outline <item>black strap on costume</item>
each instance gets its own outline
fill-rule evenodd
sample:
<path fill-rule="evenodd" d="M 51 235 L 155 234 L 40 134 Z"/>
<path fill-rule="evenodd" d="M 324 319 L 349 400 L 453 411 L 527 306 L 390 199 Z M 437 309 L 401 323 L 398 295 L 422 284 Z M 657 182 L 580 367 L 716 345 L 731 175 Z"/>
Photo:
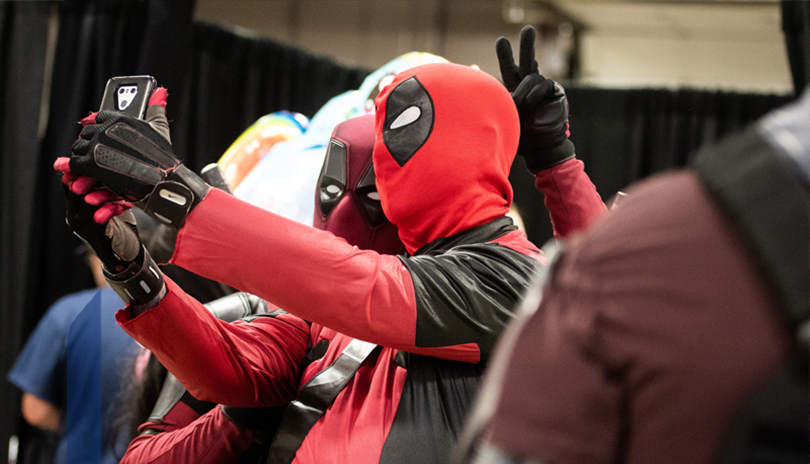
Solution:
<path fill-rule="evenodd" d="M 157 401 L 147 421 L 148 422 L 162 422 L 166 414 L 179 402 L 183 402 L 198 414 L 203 415 L 215 407 L 215 403 L 200 401 L 193 397 L 177 379 L 174 375 L 168 372 Z M 152 429 L 146 429 L 142 434 Z"/>
<path fill-rule="evenodd" d="M 777 298 L 791 329 L 797 328 L 808 319 L 808 305 L 810 301 L 810 269 L 808 265 L 808 231 L 810 227 L 808 188 L 786 158 L 764 141 L 756 132 L 749 130 L 712 149 L 704 151 L 697 155 L 692 164 L 705 186 L 742 236 Z"/>
<path fill-rule="evenodd" d="M 797 346 L 789 362 L 739 411 L 728 432 L 726 446 L 721 457 L 723 463 L 806 463 L 810 454 L 808 418 L 810 403 L 808 396 L 808 319 L 810 315 L 810 254 L 808 250 L 808 232 L 810 228 L 810 193 L 807 180 L 801 177 L 791 162 L 751 129 L 699 154 L 692 163 L 704 185 L 739 233 L 770 287 L 789 330 L 794 334 Z"/>
<path fill-rule="evenodd" d="M 242 292 L 238 292 L 220 298 L 207 303 L 203 305 L 219 319 L 229 323 L 239 320 L 246 320 L 249 322 L 253 320 L 258 316 L 267 315 L 276 316 L 275 312 L 270 314 L 267 303 L 260 298 L 254 295 Z"/>
<path fill-rule="evenodd" d="M 353 339 L 346 347 L 338 358 L 328 367 L 317 374 L 300 389 L 296 399 L 292 401 L 285 411 L 271 447 L 267 460 L 268 464 L 291 463 L 304 439 L 315 424 L 323 415 L 338 395 L 353 377 L 361 365 L 373 352 L 378 350 L 378 345 Z"/>

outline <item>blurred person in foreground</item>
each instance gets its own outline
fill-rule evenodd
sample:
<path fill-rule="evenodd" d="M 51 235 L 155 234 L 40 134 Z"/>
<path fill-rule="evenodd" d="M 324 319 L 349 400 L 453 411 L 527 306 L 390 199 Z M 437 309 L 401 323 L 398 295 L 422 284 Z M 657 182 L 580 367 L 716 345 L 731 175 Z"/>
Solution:
<path fill-rule="evenodd" d="M 621 205 L 584 233 L 564 242 L 541 292 L 539 282 L 500 343 L 454 462 L 495 463 L 596 464 L 623 463 L 808 462 L 808 318 L 810 298 L 810 187 L 810 90 L 796 102 L 767 115 L 746 130 L 698 152 L 686 169 L 652 177 L 631 187 Z"/>

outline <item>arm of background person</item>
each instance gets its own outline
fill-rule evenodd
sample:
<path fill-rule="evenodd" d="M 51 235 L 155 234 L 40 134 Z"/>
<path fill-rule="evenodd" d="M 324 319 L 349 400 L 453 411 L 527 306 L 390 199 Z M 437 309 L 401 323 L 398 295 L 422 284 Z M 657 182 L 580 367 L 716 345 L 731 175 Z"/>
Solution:
<path fill-rule="evenodd" d="M 31 393 L 25 392 L 22 397 L 22 412 L 23 418 L 30 424 L 45 429 L 59 431 L 60 410 L 54 404 L 48 401 L 40 399 Z"/>
<path fill-rule="evenodd" d="M 141 434 L 131 442 L 121 462 L 123 464 L 145 463 L 156 464 L 192 463 L 197 464 L 214 464 L 235 462 L 252 443 L 254 432 L 250 429 L 238 426 L 226 418 L 218 406 L 201 416 L 181 401 L 159 422 L 147 422 L 140 427 Z"/>
<path fill-rule="evenodd" d="M 231 324 L 217 319 L 208 309 L 184 292 L 170 279 L 166 277 L 167 293 L 159 305 L 130 320 L 129 308 L 118 312 L 116 316 L 125 331 L 153 352 L 164 366 L 199 400 L 241 407 L 281 406 L 293 399 L 298 387 L 301 361 L 305 356 L 310 334 L 309 324 L 299 318 L 286 313 L 270 317 L 258 317 L 251 322 L 238 322 Z"/>

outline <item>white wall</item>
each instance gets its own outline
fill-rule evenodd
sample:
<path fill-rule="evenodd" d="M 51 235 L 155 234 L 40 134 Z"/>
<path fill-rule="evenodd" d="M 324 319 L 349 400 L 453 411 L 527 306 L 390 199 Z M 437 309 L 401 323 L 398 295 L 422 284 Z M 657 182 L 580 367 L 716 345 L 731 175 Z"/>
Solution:
<path fill-rule="evenodd" d="M 342 63 L 376 69 L 399 55 L 412 51 L 430 52 L 462 64 L 476 64 L 489 73 L 500 76 L 494 49 L 495 40 L 503 34 L 515 43 L 522 25 L 505 23 L 502 18 L 500 1 L 486 0 L 273 0 L 197 0 L 196 18 L 229 26 L 239 26 L 253 30 L 256 34 L 298 46 L 316 54 L 329 56 Z"/>
<path fill-rule="evenodd" d="M 626 2 L 557 0 L 554 4 L 589 26 L 581 41 L 581 75 L 584 83 L 600 86 L 638 87 L 647 86 L 715 88 L 784 93 L 791 91 L 792 85 L 779 19 L 778 2 L 727 3 L 723 2 Z M 516 45 L 521 25 L 504 21 L 504 0 L 197 0 L 196 18 L 232 27 L 239 26 L 248 29 L 242 32 L 269 37 L 345 63 L 375 69 L 395 57 L 410 51 L 427 51 L 461 64 L 477 64 L 486 72 L 499 76 L 493 42 L 503 34 Z M 530 8 L 533 1 L 521 0 Z"/>
<path fill-rule="evenodd" d="M 561 8 L 591 25 L 582 40 L 582 76 L 584 81 L 603 86 L 628 86 L 651 85 L 675 87 L 726 88 L 771 92 L 788 92 L 793 89 L 781 25 L 779 2 L 726 3 L 722 2 L 614 2 L 596 0 L 587 2 L 575 1 L 558 2 Z"/>

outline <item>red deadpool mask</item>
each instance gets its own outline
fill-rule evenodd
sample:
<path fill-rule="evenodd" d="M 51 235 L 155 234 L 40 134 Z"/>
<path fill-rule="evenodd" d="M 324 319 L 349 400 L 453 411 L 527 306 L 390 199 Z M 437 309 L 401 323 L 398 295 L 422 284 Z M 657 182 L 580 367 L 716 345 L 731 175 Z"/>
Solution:
<path fill-rule="evenodd" d="M 511 203 L 512 190 L 507 177 L 518 146 L 519 126 L 517 111 L 510 95 L 500 82 L 484 72 L 456 64 L 438 63 L 419 66 L 403 72 L 381 91 L 376 100 L 377 110 L 375 121 L 376 138 L 373 155 L 380 198 L 387 216 L 399 229 L 400 238 L 410 253 L 437 239 L 449 236 L 483 224 L 505 215 Z"/>
<path fill-rule="evenodd" d="M 401 254 L 406 251 L 397 234 L 397 228 L 385 217 L 377 190 L 375 172 L 371 162 L 375 136 L 373 115 L 365 115 L 346 121 L 338 125 L 333 132 L 319 179 L 316 194 L 316 205 L 313 224 L 318 229 L 325 230 L 345 239 L 349 243 L 363 249 L 369 249 L 386 254 Z"/>

